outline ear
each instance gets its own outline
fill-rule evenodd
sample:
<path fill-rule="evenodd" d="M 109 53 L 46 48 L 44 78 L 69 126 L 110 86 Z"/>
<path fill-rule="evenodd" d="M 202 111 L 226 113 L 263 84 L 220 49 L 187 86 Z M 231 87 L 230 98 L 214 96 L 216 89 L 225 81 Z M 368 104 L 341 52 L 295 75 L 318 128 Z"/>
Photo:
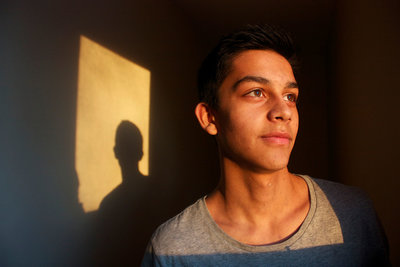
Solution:
<path fill-rule="evenodd" d="M 215 122 L 215 117 L 212 110 L 209 106 L 209 105 L 203 102 L 201 102 L 196 106 L 195 110 L 195 114 L 199 122 L 201 127 L 209 134 L 212 135 L 216 135 L 218 132 Z"/>

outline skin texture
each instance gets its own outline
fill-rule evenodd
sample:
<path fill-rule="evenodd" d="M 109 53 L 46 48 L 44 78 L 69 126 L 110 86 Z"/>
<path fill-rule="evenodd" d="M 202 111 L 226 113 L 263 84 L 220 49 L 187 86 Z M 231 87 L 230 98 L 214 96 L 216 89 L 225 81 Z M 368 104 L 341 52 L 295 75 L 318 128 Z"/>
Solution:
<path fill-rule="evenodd" d="M 232 69 L 218 90 L 218 108 L 214 110 L 204 103 L 199 103 L 195 111 L 201 126 L 210 134 L 216 136 L 221 158 L 221 182 L 217 188 L 206 200 L 207 206 L 214 220 L 231 237 L 241 242 L 254 245 L 269 244 L 281 241 L 295 232 L 306 217 L 309 208 L 308 189 L 304 180 L 290 173 L 287 166 L 297 133 L 299 120 L 296 103 L 299 91 L 291 66 L 285 58 L 273 51 L 267 50 L 249 50 L 239 54 L 233 61 Z"/>

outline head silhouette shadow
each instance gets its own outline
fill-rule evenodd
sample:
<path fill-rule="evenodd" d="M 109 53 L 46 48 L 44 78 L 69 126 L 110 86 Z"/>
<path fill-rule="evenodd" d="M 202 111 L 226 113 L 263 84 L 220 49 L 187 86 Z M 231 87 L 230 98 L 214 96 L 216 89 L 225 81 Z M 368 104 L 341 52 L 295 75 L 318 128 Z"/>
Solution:
<path fill-rule="evenodd" d="M 131 181 L 133 179 L 144 178 L 142 174 L 139 172 L 138 165 L 143 156 L 143 139 L 139 129 L 135 125 L 129 121 L 125 121 L 127 120 L 121 122 L 117 128 L 115 140 L 114 152 L 116 159 L 118 159 L 121 168 L 122 176 L 123 183 Z"/>
<path fill-rule="evenodd" d="M 126 207 L 136 208 L 135 205 L 135 199 L 144 197 L 149 185 L 147 177 L 140 173 L 139 168 L 139 162 L 143 156 L 143 151 L 142 147 L 143 141 L 142 135 L 136 125 L 129 121 L 125 120 L 118 125 L 116 132 L 115 139 L 114 154 L 120 165 L 122 178 L 122 183 L 110 192 L 101 202 L 99 210 L 99 214 L 105 213 L 116 213 L 125 212 Z"/>
<path fill-rule="evenodd" d="M 114 151 L 115 156 L 118 161 L 121 168 L 122 182 L 107 195 L 102 201 L 99 209 L 94 217 L 94 228 L 90 231 L 93 233 L 92 246 L 92 261 L 101 265 L 131 265 L 138 266 L 143 255 L 148 240 L 155 227 L 152 222 L 153 213 L 153 206 L 155 202 L 155 197 L 150 195 L 152 186 L 150 177 L 141 174 L 138 167 L 139 162 L 143 156 L 142 143 L 143 143 L 142 136 L 139 129 L 131 122 L 125 120 L 120 123 L 116 131 Z"/>

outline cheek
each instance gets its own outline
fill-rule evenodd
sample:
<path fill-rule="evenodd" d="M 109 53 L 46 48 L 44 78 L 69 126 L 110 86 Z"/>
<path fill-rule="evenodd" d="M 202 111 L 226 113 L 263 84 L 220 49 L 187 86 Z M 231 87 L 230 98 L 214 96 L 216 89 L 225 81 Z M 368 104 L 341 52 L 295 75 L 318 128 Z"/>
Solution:
<path fill-rule="evenodd" d="M 217 125 L 218 133 L 218 137 L 219 141 L 229 147 L 234 146 L 239 146 L 244 142 L 251 136 L 252 126 L 250 122 L 255 121 L 251 119 L 251 116 L 248 116 L 246 112 L 229 112 L 231 113 L 220 114 L 219 118 L 219 122 Z"/>
<path fill-rule="evenodd" d="M 292 132 L 295 136 L 296 137 L 298 132 L 299 124 L 299 119 L 297 111 L 296 112 L 292 119 L 292 123 L 291 128 L 292 128 Z"/>
<path fill-rule="evenodd" d="M 244 110 L 236 109 L 235 112 L 230 113 L 226 118 L 226 130 L 229 131 L 233 132 L 237 135 L 241 135 L 242 133 L 251 131 L 257 124 L 257 117 L 255 112 L 251 112 L 248 110 Z"/>

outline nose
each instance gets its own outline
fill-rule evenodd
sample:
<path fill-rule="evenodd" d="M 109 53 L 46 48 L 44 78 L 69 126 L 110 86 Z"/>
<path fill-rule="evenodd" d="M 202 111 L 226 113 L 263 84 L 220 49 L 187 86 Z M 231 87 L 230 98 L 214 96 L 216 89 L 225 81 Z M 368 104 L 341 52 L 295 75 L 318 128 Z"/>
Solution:
<path fill-rule="evenodd" d="M 271 121 L 284 121 L 282 122 L 290 121 L 292 117 L 292 111 L 286 102 L 282 99 L 276 99 L 276 100 L 270 109 L 267 115 L 268 119 Z"/>

